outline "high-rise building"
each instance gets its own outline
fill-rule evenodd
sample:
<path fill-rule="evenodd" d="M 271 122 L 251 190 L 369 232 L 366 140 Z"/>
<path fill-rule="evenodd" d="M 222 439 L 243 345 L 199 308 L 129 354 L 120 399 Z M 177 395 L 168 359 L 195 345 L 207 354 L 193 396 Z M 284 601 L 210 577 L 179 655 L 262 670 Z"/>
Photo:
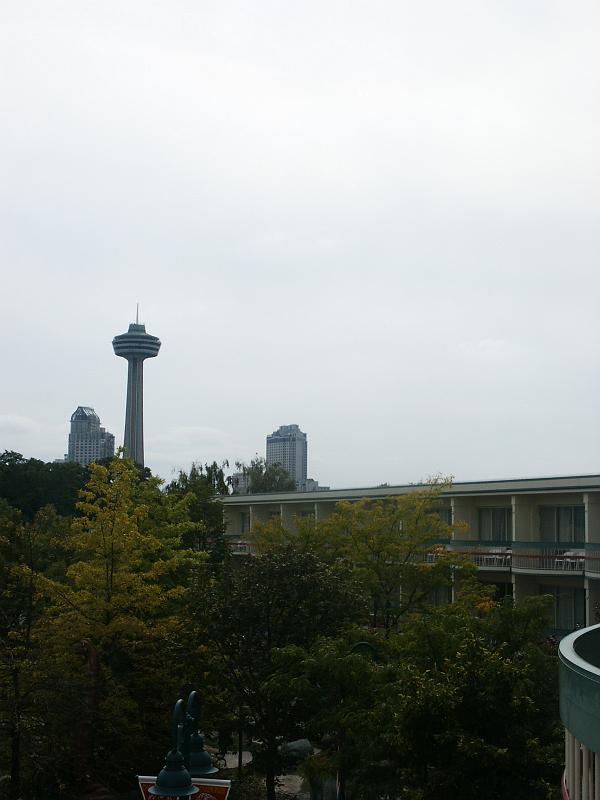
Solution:
<path fill-rule="evenodd" d="M 128 375 L 124 443 L 125 455 L 140 465 L 144 466 L 143 411 L 143 363 L 146 358 L 157 357 L 161 344 L 159 339 L 146 333 L 145 325 L 140 323 L 136 317 L 136 322 L 129 325 L 128 332 L 115 337 L 112 342 L 115 354 L 126 359 L 128 363 Z"/>
<path fill-rule="evenodd" d="M 68 443 L 68 453 L 65 460 L 78 463 L 84 466 L 90 463 L 106 458 L 112 458 L 114 453 L 115 436 L 100 426 L 100 419 L 92 407 L 79 406 L 71 416 Z"/>
<path fill-rule="evenodd" d="M 284 425 L 266 437 L 266 458 L 267 464 L 279 464 L 292 476 L 298 489 L 303 489 L 307 479 L 307 435 L 301 431 L 297 424 Z"/>

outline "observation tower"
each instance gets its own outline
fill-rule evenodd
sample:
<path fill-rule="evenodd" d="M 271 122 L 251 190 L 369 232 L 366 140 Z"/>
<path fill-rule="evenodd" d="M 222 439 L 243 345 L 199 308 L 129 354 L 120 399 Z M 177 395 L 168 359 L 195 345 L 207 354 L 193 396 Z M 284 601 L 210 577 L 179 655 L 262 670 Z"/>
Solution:
<path fill-rule="evenodd" d="M 138 315 L 136 312 L 136 322 L 130 324 L 127 332 L 115 337 L 112 342 L 115 355 L 128 359 L 128 373 L 124 444 L 125 455 L 140 465 L 144 466 L 143 411 L 143 363 L 146 358 L 152 358 L 157 356 L 161 345 L 160 339 L 146 333 L 145 325 L 138 322 Z"/>

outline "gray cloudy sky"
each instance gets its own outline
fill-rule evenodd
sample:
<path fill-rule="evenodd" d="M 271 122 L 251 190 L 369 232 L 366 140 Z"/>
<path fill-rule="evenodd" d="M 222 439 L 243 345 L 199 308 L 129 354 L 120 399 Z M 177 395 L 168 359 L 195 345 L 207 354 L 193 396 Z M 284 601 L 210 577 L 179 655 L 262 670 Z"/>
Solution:
<path fill-rule="evenodd" d="M 92 405 L 121 442 L 124 418 L 126 363 L 112 354 L 111 338 L 126 329 L 140 300 L 142 321 L 164 342 L 159 358 L 145 363 L 146 463 L 165 478 L 194 460 L 245 459 L 264 452 L 264 436 L 281 424 L 296 422 L 309 436 L 309 475 L 335 486 L 414 481 L 440 471 L 463 479 L 593 472 L 600 468 L 599 288 L 600 201 L 600 6 L 597 2 L 393 0 L 278 0 L 101 0 L 4 0 L 0 6 L 0 237 L 2 278 L 0 317 L 4 387 L 0 395 L 0 446 L 48 461 L 65 453 L 69 416 L 77 405 Z"/>

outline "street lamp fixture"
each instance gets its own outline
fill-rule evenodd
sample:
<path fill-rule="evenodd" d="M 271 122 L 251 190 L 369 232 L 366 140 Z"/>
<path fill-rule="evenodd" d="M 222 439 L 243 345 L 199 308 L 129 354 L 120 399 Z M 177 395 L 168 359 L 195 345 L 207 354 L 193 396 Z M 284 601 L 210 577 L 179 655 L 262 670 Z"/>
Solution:
<path fill-rule="evenodd" d="M 186 709 L 183 699 L 179 699 L 175 705 L 173 715 L 172 747 L 166 757 L 164 766 L 156 780 L 156 784 L 148 789 L 149 794 L 165 798 L 180 798 L 191 797 L 199 792 L 199 788 L 192 783 L 192 778 L 206 777 L 217 773 L 218 769 L 212 766 L 210 756 L 204 749 L 203 735 L 199 733 L 200 701 L 198 693 L 194 690 L 189 696 Z"/>
<path fill-rule="evenodd" d="M 187 706 L 187 719 L 189 734 L 189 761 L 186 762 L 190 773 L 193 778 L 206 777 L 216 774 L 219 770 L 213 766 L 209 753 L 204 750 L 204 740 L 203 736 L 199 731 L 200 705 L 200 700 L 198 692 L 192 691 L 189 696 Z"/>

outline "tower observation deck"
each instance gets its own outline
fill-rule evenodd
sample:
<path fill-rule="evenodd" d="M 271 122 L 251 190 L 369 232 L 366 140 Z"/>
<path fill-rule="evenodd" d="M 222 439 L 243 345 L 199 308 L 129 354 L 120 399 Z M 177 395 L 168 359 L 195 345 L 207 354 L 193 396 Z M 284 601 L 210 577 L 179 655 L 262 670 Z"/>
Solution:
<path fill-rule="evenodd" d="M 128 371 L 124 445 L 125 455 L 140 465 L 144 466 L 143 409 L 143 363 L 146 358 L 152 358 L 157 356 L 161 345 L 160 339 L 146 333 L 145 325 L 137 322 L 130 324 L 127 333 L 116 336 L 112 342 L 115 355 L 128 359 Z"/>

